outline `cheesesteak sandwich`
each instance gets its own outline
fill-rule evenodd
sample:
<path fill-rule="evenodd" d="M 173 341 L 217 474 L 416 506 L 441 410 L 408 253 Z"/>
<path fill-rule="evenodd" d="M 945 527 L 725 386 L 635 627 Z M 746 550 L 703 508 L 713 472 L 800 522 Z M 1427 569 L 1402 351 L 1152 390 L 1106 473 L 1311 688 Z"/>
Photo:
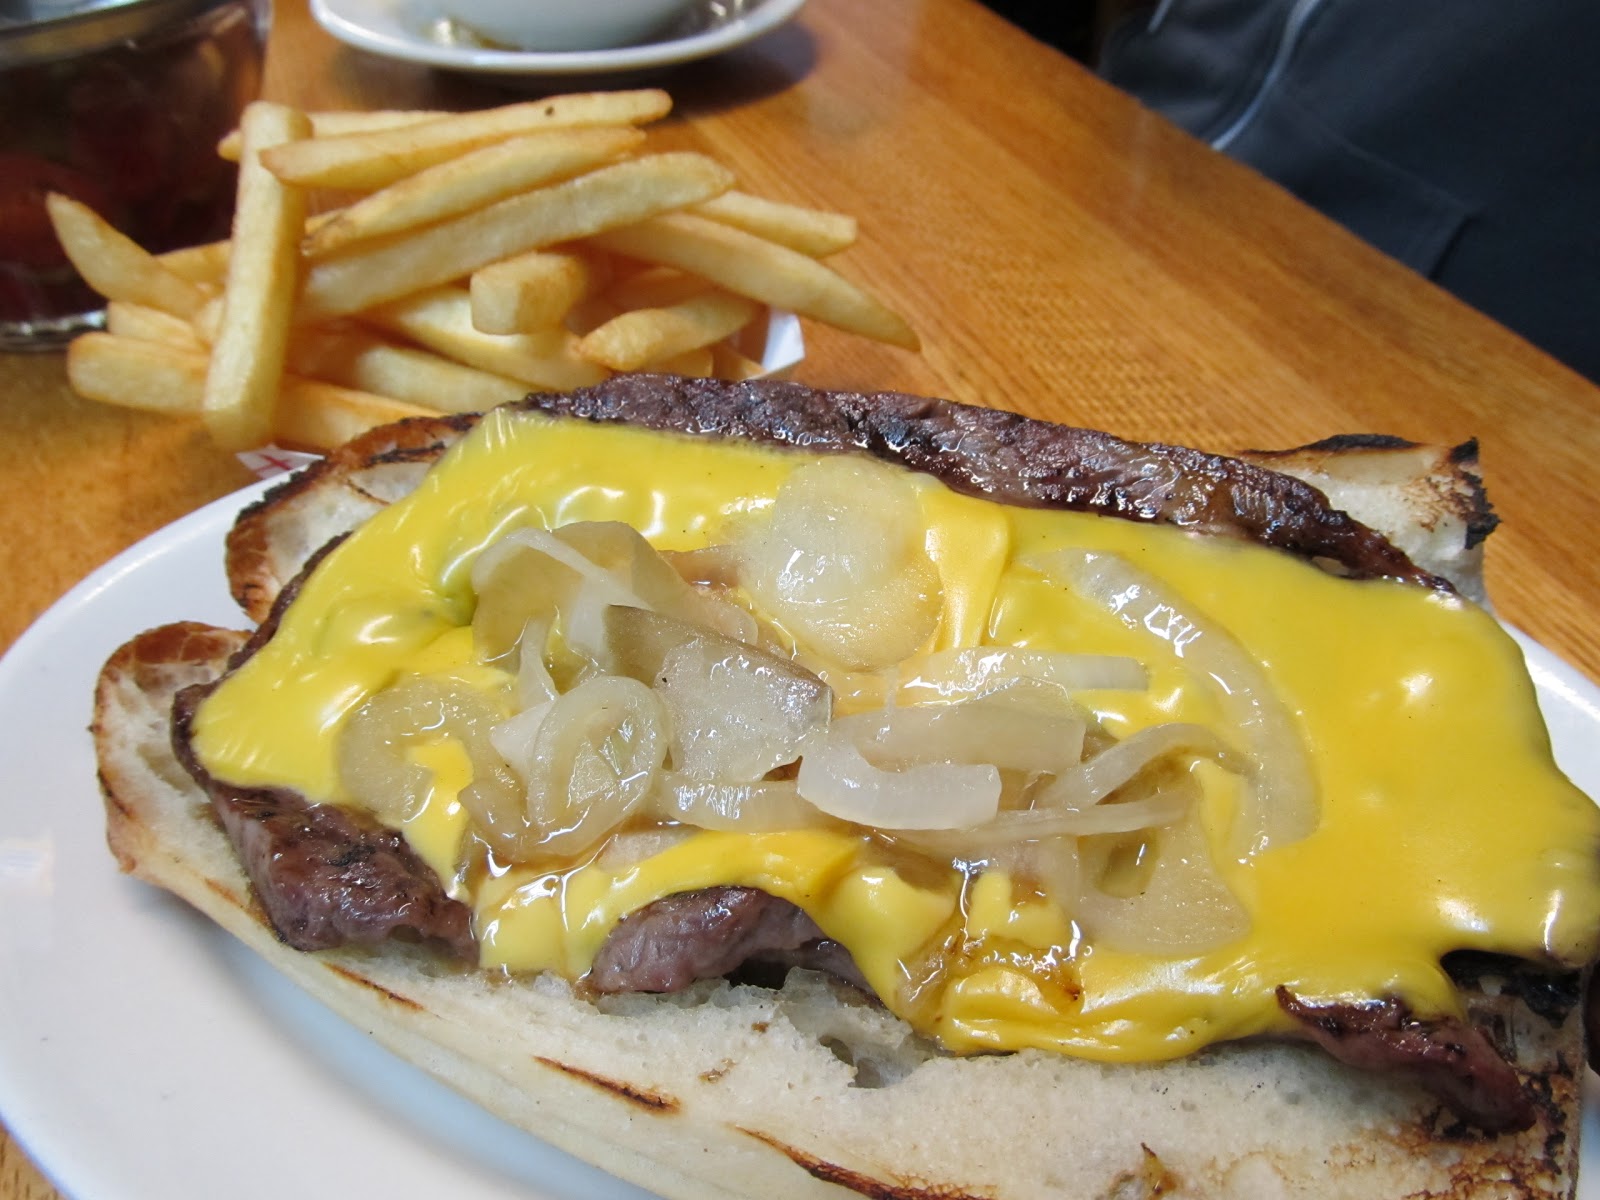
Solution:
<path fill-rule="evenodd" d="M 1470 446 L 1442 453 L 1379 437 L 1229 459 L 908 395 L 822 393 L 794 384 L 631 377 L 474 416 L 411 421 L 365 434 L 244 512 L 228 540 L 228 576 L 253 632 L 179 623 L 141 635 L 110 659 L 99 683 L 95 726 L 111 847 L 124 869 L 180 894 L 395 1051 L 541 1138 L 672 1197 L 1564 1196 L 1574 1189 L 1584 1045 L 1579 997 L 1600 936 L 1600 812 L 1557 771 L 1519 650 L 1481 606 L 1480 544 L 1492 525 Z"/>

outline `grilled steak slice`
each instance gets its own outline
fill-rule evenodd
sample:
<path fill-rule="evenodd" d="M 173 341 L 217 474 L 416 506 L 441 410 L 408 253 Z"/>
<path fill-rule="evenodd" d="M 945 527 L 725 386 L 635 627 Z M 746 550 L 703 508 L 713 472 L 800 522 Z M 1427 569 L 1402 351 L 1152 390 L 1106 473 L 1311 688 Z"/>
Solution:
<path fill-rule="evenodd" d="M 366 815 L 330 805 L 315 805 L 289 789 L 236 787 L 213 777 L 198 761 L 190 744 L 194 712 L 211 685 L 195 685 L 178 692 L 173 708 L 173 748 L 179 762 L 202 788 L 235 848 L 273 928 L 286 943 L 300 950 L 325 949 L 346 944 L 371 945 L 390 939 L 435 941 L 452 954 L 470 962 L 477 957 L 469 908 L 446 895 L 435 873 L 417 856 L 399 832 L 385 828 Z"/>
<path fill-rule="evenodd" d="M 1485 1036 L 1474 1027 L 1454 1020 L 1418 1020 L 1396 999 L 1364 1004 L 1313 1004 L 1302 1001 L 1287 987 L 1277 988 L 1277 999 L 1282 1010 L 1301 1024 L 1306 1036 L 1342 1063 L 1366 1070 L 1409 1073 L 1463 1120 L 1490 1133 L 1515 1132 L 1531 1127 L 1538 1115 L 1517 1074 Z"/>
<path fill-rule="evenodd" d="M 216 778 L 197 760 L 191 741 L 195 712 L 216 681 L 179 690 L 173 703 L 172 744 L 176 759 L 202 789 L 234 847 L 273 928 L 288 945 L 305 951 L 347 945 L 376 945 L 390 938 L 434 942 L 460 960 L 475 961 L 478 954 L 468 906 L 447 896 L 439 880 L 398 831 L 387 828 L 363 812 L 315 803 L 290 789 L 241 787 Z M 267 617 L 228 663 L 231 670 L 271 639 L 282 615 L 310 573 L 341 540 L 342 536 L 328 541 L 311 555 L 300 572 L 281 589 Z"/>
<path fill-rule="evenodd" d="M 1368 526 L 1331 504 L 1318 487 L 1268 469 L 1278 460 L 1288 469 L 1335 483 L 1358 462 L 1361 481 L 1379 471 L 1370 447 L 1324 444 L 1274 456 L 1251 451 L 1254 463 L 1166 445 L 1133 443 L 1104 433 L 1055 425 L 1011 413 L 892 393 L 833 393 L 776 381 L 725 382 L 631 375 L 570 394 L 528 396 L 523 408 L 598 421 L 625 421 L 673 433 L 744 439 L 820 451 L 864 451 L 936 476 L 957 490 L 1026 506 L 1061 507 L 1245 538 L 1308 557 L 1354 577 L 1386 576 L 1443 588 L 1440 571 L 1477 574 L 1480 556 L 1453 546 L 1426 570 Z M 253 619 L 263 620 L 278 590 L 294 576 L 313 547 L 354 527 L 411 487 L 426 468 L 476 424 L 476 413 L 405 420 L 364 434 L 274 489 L 244 514 L 228 538 L 228 574 L 235 596 Z M 1424 495 L 1436 497 L 1399 512 L 1358 488 L 1345 500 L 1352 510 L 1432 529 L 1440 522 L 1439 495 L 1468 537 L 1481 537 L 1493 521 L 1471 463 L 1451 459 L 1437 463 Z M 1394 487 L 1409 486 L 1422 460 L 1393 466 Z M 1468 592 L 1481 596 L 1481 587 L 1469 579 Z"/>
<path fill-rule="evenodd" d="M 625 917 L 605 940 L 585 981 L 598 993 L 676 992 L 700 979 L 726 976 L 751 963 L 805 966 L 829 972 L 869 991 L 847 950 L 826 937 L 812 919 L 794 904 L 753 887 L 719 886 L 667 896 Z"/>
<path fill-rule="evenodd" d="M 1102 432 L 1053 424 L 1008 412 L 895 393 L 824 392 L 791 382 L 762 380 L 739 383 L 661 376 L 620 376 L 594 387 L 565 394 L 534 394 L 524 403 L 543 412 L 694 434 L 708 434 L 828 452 L 863 451 L 937 477 L 957 491 L 1018 505 L 1089 511 L 1138 521 L 1167 523 L 1205 533 L 1238 536 L 1332 564 L 1357 577 L 1390 577 L 1448 590 L 1449 583 L 1419 568 L 1387 539 L 1330 504 L 1317 488 L 1239 460 L 1181 447 L 1130 442 Z"/>

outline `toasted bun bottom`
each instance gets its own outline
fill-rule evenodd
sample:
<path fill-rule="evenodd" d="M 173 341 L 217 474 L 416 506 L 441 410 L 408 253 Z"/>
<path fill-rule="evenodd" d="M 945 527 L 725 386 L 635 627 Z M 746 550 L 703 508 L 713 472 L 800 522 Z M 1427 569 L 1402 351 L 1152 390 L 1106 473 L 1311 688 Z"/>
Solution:
<path fill-rule="evenodd" d="M 961 1058 L 940 1055 L 887 1012 L 815 975 L 796 971 L 779 991 L 716 982 L 675 997 L 629 996 L 593 1003 L 556 978 L 504 979 L 453 967 L 415 947 L 300 953 L 281 944 L 261 916 L 232 848 L 170 750 L 168 713 L 178 688 L 215 677 L 245 635 L 185 623 L 142 634 L 108 661 L 98 685 L 95 725 L 112 850 L 125 871 L 182 896 L 359 1029 L 504 1119 L 581 1158 L 668 1197 L 973 1198 L 1213 1196 L 1285 1197 L 1566 1196 L 1575 1184 L 1581 1038 L 1576 1013 L 1555 1027 L 1516 1002 L 1488 997 L 1495 1034 L 1540 1099 L 1540 1121 L 1524 1134 L 1489 1139 L 1460 1128 L 1432 1097 L 1402 1081 L 1357 1073 L 1302 1045 L 1260 1043 L 1223 1047 L 1169 1064 L 1108 1067 L 1041 1052 Z"/>

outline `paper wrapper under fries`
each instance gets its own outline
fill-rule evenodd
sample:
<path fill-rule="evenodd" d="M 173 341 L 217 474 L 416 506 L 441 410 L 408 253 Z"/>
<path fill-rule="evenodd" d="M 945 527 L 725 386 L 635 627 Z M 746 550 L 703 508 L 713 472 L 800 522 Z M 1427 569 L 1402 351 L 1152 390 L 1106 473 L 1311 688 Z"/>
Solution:
<path fill-rule="evenodd" d="M 81 336 L 68 347 L 68 380 L 85 398 L 201 418 L 219 445 L 235 451 L 267 450 L 266 464 L 289 462 L 275 449 L 325 450 L 372 426 L 409 415 L 485 409 L 535 390 L 567 390 L 635 370 L 746 379 L 783 371 L 802 357 L 801 317 L 913 350 L 917 336 L 897 313 L 825 261 L 856 241 L 853 217 L 745 194 L 728 168 L 701 153 L 648 151 L 642 128 L 671 109 L 667 93 L 649 90 L 566 95 L 472 113 L 305 114 L 277 104 L 255 103 L 219 150 L 241 164 L 232 240 L 152 256 L 77 201 L 53 195 L 48 203 L 58 237 L 84 278 L 107 298 L 106 331 Z M 346 203 L 319 212 L 330 188 Z"/>

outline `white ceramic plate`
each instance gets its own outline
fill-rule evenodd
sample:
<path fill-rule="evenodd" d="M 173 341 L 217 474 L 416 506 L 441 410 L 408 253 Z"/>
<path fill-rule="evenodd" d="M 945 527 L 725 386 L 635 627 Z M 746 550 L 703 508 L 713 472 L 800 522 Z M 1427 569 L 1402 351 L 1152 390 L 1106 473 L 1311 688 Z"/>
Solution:
<path fill-rule="evenodd" d="M 648 70 L 708 57 L 753 40 L 790 20 L 804 4 L 804 0 L 702 0 L 675 35 L 640 45 L 614 49 L 574 52 L 538 52 L 491 48 L 457 40 L 445 22 L 449 16 L 449 0 L 311 0 L 312 15 L 331 34 L 352 46 L 385 56 L 451 70 L 518 76 L 600 75 Z"/>
<path fill-rule="evenodd" d="M 180 902 L 119 874 L 106 848 L 88 724 L 93 682 L 103 659 L 135 632 L 179 617 L 238 625 L 222 574 L 222 540 L 240 506 L 259 495 L 262 485 L 216 502 L 134 547 L 75 588 L 30 629 L 0 664 L 0 1115 L 45 1171 L 75 1200 L 284 1200 L 382 1196 L 392 1200 L 646 1200 L 648 1195 L 499 1122 L 373 1045 Z M 1600 795 L 1600 690 L 1540 647 L 1522 639 L 1561 763 L 1581 788 Z M 1600 1200 L 1600 1094 L 1591 1075 L 1580 1200 Z"/>

